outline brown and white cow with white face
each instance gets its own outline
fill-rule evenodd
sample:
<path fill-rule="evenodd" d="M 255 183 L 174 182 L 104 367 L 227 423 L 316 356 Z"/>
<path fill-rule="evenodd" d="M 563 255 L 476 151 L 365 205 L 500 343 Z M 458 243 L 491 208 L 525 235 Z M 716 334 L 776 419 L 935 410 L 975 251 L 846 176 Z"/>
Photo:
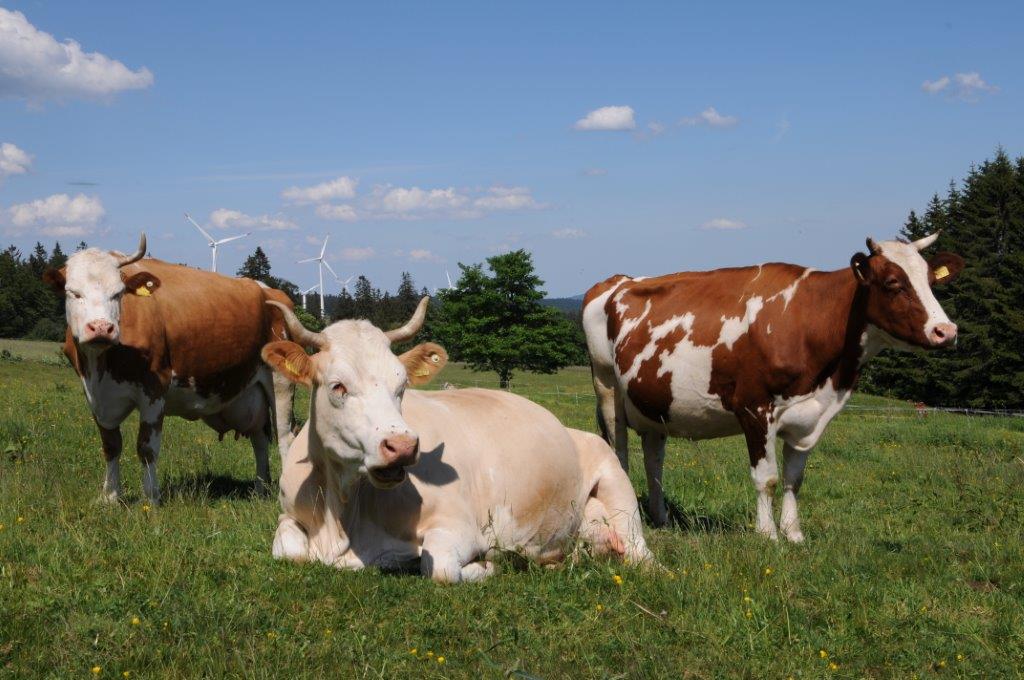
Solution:
<path fill-rule="evenodd" d="M 952 281 L 963 268 L 962 257 L 940 252 L 927 261 L 919 254 L 936 240 L 935 234 L 911 243 L 867 240 L 869 252 L 855 254 L 849 267 L 830 273 L 779 263 L 701 272 L 686 272 L 653 278 L 612 277 L 590 288 L 584 299 L 583 321 L 592 362 L 599 417 L 607 438 L 613 441 L 622 466 L 627 466 L 627 424 L 641 435 L 648 483 L 650 514 L 657 525 L 668 521 L 661 480 L 666 437 L 701 439 L 744 434 L 757 500 L 757 528 L 762 534 L 777 538 L 772 504 L 779 473 L 775 453 L 776 438 L 782 438 L 784 495 L 780 525 L 789 541 L 803 541 L 796 503 L 806 460 L 827 425 L 849 400 L 863 364 L 884 347 L 936 349 L 954 344 L 957 331 L 934 296 L 931 286 Z"/>
<path fill-rule="evenodd" d="M 63 268 L 47 270 L 43 279 L 66 300 L 67 329 L 64 350 L 83 383 L 88 403 L 100 433 L 107 466 L 102 498 L 115 502 L 121 495 L 119 458 L 122 450 L 121 423 L 135 409 L 141 417 L 136 449 L 143 467 L 143 486 L 148 499 L 158 501 L 157 465 L 164 415 L 177 415 L 192 420 L 201 418 L 222 435 L 230 429 L 251 439 L 256 459 L 259 484 L 264 490 L 270 482 L 268 454 L 271 426 L 268 409 L 276 413 L 280 450 L 286 450 L 291 441 L 290 421 L 293 386 L 285 380 L 276 380 L 260 359 L 261 346 L 272 339 L 286 337 L 280 314 L 263 303 L 269 299 L 291 304 L 285 294 L 248 279 L 235 279 L 143 257 L 147 248 L 144 234 L 133 256 L 91 248 L 72 255 Z"/>
<path fill-rule="evenodd" d="M 282 309 L 294 342 L 272 342 L 263 349 L 263 358 L 284 376 L 311 387 L 310 416 L 285 458 L 280 485 L 282 512 L 273 544 L 274 558 L 318 562 L 342 568 L 404 568 L 419 560 L 421 573 L 443 583 L 486 578 L 494 569 L 487 556 L 498 550 L 511 550 L 545 563 L 561 559 L 566 546 L 581 537 L 601 552 L 609 552 L 639 563 L 651 559 L 643 538 L 635 493 L 609 446 L 597 436 L 565 428 L 550 412 L 524 398 L 502 391 L 472 389 L 429 392 L 405 389 L 428 381 L 448 360 L 443 348 L 428 342 L 396 357 L 389 345 L 413 337 L 422 323 L 428 298 L 424 298 L 409 324 L 385 333 L 365 321 L 338 321 L 319 334 L 305 330 L 290 311 Z M 308 357 L 303 346 L 318 350 Z"/>

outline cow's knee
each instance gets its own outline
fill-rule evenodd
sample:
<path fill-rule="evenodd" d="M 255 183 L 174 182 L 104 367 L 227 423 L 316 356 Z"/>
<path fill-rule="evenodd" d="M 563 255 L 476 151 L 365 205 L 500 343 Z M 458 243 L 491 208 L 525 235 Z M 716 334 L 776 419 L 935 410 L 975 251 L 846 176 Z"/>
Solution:
<path fill-rule="evenodd" d="M 273 558 L 298 562 L 307 561 L 309 552 L 308 537 L 305 531 L 293 518 L 282 515 L 273 541 L 272 554 Z"/>
<path fill-rule="evenodd" d="M 463 579 L 463 567 L 476 558 L 476 554 L 468 554 L 474 551 L 467 550 L 459 536 L 450 530 L 442 529 L 432 529 L 425 533 L 421 550 L 421 573 L 438 583 L 457 583 Z"/>
<path fill-rule="evenodd" d="M 465 582 L 478 582 L 490 577 L 495 573 L 495 568 L 493 562 L 487 561 L 481 561 L 477 562 L 473 562 L 462 567 L 461 572 L 461 580 Z"/>

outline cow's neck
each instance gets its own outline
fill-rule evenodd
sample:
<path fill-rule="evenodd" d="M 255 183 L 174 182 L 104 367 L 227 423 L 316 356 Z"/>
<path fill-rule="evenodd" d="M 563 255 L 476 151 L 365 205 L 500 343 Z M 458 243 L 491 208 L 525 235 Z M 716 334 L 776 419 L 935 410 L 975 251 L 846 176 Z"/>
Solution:
<path fill-rule="evenodd" d="M 835 390 L 852 390 L 863 366 L 881 347 L 880 332 L 866 321 L 867 290 L 859 285 L 850 269 L 846 268 L 837 271 L 827 272 L 811 277 L 803 284 L 802 291 L 811 296 L 807 301 L 814 312 L 814 319 L 807 329 L 808 346 L 814 347 L 817 355 L 812 360 L 816 386 L 820 386 L 830 379 Z"/>

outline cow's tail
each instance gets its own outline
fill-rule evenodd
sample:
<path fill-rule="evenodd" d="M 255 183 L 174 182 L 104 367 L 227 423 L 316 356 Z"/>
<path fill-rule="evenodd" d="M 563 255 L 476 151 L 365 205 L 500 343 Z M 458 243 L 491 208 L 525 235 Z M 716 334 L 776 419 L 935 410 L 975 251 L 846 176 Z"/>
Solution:
<path fill-rule="evenodd" d="M 597 426 L 601 436 L 607 442 L 613 445 L 615 444 L 609 435 L 608 425 L 602 411 L 601 395 L 597 389 L 598 382 L 594 371 L 593 362 L 591 362 L 591 368 L 592 380 L 595 386 L 595 413 Z"/>

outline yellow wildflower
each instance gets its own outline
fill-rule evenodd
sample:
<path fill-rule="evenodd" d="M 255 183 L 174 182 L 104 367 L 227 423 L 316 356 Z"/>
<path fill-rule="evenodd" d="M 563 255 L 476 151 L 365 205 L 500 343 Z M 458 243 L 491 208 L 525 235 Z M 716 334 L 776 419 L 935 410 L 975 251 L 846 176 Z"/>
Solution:
<path fill-rule="evenodd" d="M 621 586 L 623 582 L 623 580 L 621 576 L 617 574 L 616 574 L 614 575 L 613 576 L 613 580 L 616 585 Z"/>
<path fill-rule="evenodd" d="M 824 659 L 828 658 L 828 652 L 822 648 L 819 652 L 819 654 L 820 658 Z"/>
<path fill-rule="evenodd" d="M 417 654 L 418 650 L 417 648 L 413 648 L 411 649 L 410 650 L 410 654 L 415 655 Z"/>
<path fill-rule="evenodd" d="M 123 671 L 122 676 L 125 678 L 129 678 L 131 674 L 131 671 L 126 671 Z"/>
<path fill-rule="evenodd" d="M 944 658 L 937 663 L 938 668 L 944 668 L 947 662 Z"/>
<path fill-rule="evenodd" d="M 835 671 L 839 669 L 839 665 L 838 664 L 834 662 L 830 662 L 828 666 L 829 670 Z"/>
<path fill-rule="evenodd" d="M 427 655 L 427 657 L 432 658 L 434 657 L 434 653 L 433 652 L 428 650 Z"/>
<path fill-rule="evenodd" d="M 747 619 L 752 618 L 752 612 L 749 610 L 747 610 L 745 615 Z"/>
<path fill-rule="evenodd" d="M 766 567 L 764 571 L 764 574 L 766 575 L 770 575 L 774 572 L 773 571 L 770 567 Z"/>
<path fill-rule="evenodd" d="M 325 637 L 329 637 L 333 636 L 333 630 L 329 628 L 326 628 L 324 632 Z"/>
<path fill-rule="evenodd" d="M 102 672 L 102 667 L 98 665 L 92 667 L 91 671 L 94 675 L 98 675 Z"/>
<path fill-rule="evenodd" d="M 146 513 L 150 512 L 151 508 L 149 504 L 143 504 L 142 507 L 143 512 L 147 512 Z"/>
<path fill-rule="evenodd" d="M 603 611 L 604 608 L 602 604 L 601 605 L 600 603 L 596 605 L 596 609 L 598 612 Z"/>
<path fill-rule="evenodd" d="M 964 656 L 962 653 L 958 653 L 956 656 L 957 661 L 963 661 L 965 657 Z"/>
<path fill-rule="evenodd" d="M 136 626 L 140 625 L 141 622 L 139 616 L 134 616 L 131 621 L 131 625 Z"/>
<path fill-rule="evenodd" d="M 436 660 L 437 660 L 437 663 L 442 664 L 446 663 L 445 662 L 445 657 L 443 656 L 438 656 Z"/>
<path fill-rule="evenodd" d="M 16 520 L 18 524 L 19 523 L 23 523 L 24 521 L 24 517 L 20 516 L 18 516 Z"/>

